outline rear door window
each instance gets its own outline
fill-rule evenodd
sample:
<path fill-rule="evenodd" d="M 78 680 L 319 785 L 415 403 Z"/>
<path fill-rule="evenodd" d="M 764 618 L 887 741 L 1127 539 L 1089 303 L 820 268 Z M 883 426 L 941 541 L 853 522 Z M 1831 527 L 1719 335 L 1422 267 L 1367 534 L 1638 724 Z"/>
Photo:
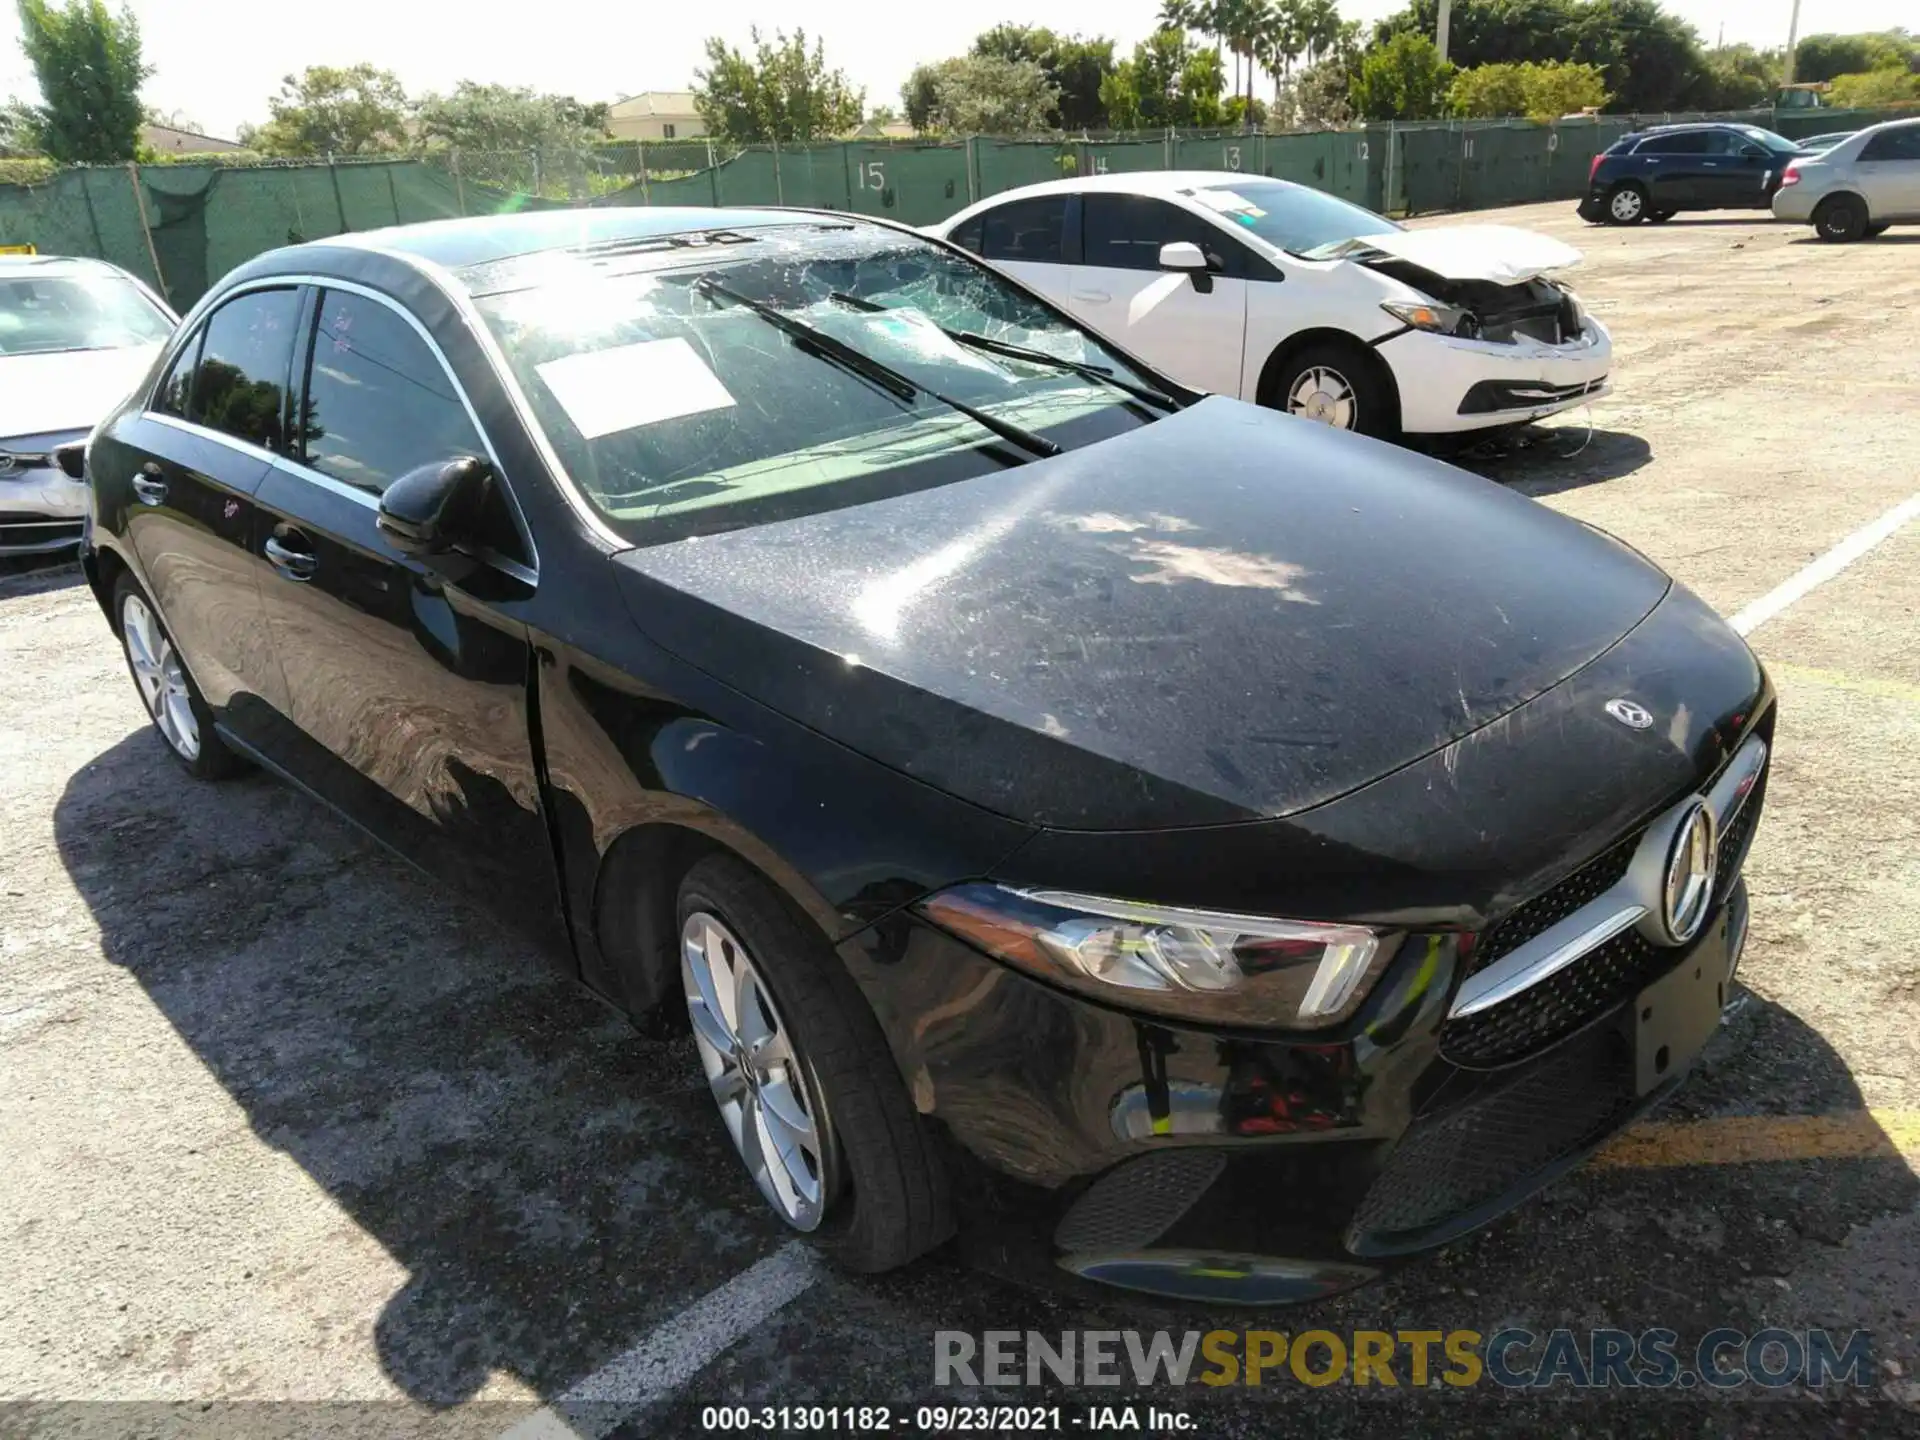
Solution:
<path fill-rule="evenodd" d="M 1883 131 L 1871 137 L 1858 155 L 1860 161 L 1920 161 L 1920 125 L 1911 125 Z"/>
<path fill-rule="evenodd" d="M 1063 242 L 1067 196 L 1040 197 L 1011 203 L 986 212 L 981 218 L 981 231 L 978 252 L 985 260 L 1058 264 L 1063 262 Z"/>
<path fill-rule="evenodd" d="M 1696 131 L 1653 136 L 1642 143 L 1638 153 L 1643 154 L 1682 156 L 1693 156 L 1717 153 L 1725 146 L 1713 146 L 1710 139 L 1718 132 L 1700 132 Z"/>
<path fill-rule="evenodd" d="M 285 453 L 284 413 L 300 299 L 298 288 L 250 291 L 218 307 L 206 324 L 195 368 L 187 417 L 198 424 L 277 453 Z"/>

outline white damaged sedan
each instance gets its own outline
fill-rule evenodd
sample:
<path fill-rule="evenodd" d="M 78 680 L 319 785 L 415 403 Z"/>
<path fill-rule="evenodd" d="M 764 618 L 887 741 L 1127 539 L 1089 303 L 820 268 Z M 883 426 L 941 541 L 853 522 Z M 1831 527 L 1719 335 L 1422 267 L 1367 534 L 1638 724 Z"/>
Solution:
<path fill-rule="evenodd" d="M 0 556 L 54 553 L 80 544 L 88 496 L 87 485 L 63 472 L 55 454 L 62 446 L 85 439 L 92 429 L 144 376 L 176 321 L 171 309 L 134 277 L 107 262 L 84 258 L 0 255 Z"/>
<path fill-rule="evenodd" d="M 1312 420 L 1376 436 L 1459 432 L 1536 420 L 1607 393 L 1611 338 L 1557 276 L 1582 260 L 1580 252 L 1552 238 L 1509 226 L 1465 225 L 1412 230 L 1310 187 L 1263 177 L 1207 171 L 1099 175 L 1006 191 L 961 211 L 928 232 L 949 239 L 1022 281 L 1082 321 L 1191 387 L 1250 400 Z"/>

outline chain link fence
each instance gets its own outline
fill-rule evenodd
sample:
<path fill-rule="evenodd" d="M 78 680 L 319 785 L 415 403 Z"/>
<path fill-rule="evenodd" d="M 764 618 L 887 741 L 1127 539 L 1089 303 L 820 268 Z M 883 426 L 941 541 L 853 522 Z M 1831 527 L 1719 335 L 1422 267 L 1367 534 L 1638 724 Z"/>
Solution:
<path fill-rule="evenodd" d="M 1539 124 L 1523 121 L 1440 122 L 1299 133 L 1181 132 L 952 140 L 857 140 L 794 146 L 729 146 L 710 140 L 608 144 L 561 151 L 442 151 L 406 157 L 241 164 L 193 163 L 67 169 L 41 185 L 0 185 L 0 246 L 30 244 L 43 253 L 97 256 L 139 274 L 183 310 L 227 270 L 268 249 L 342 233 L 449 217 L 571 206 L 801 206 L 885 217 L 916 226 L 934 224 L 975 200 L 1028 184 L 1079 175 L 1179 169 L 1271 176 L 1310 185 L 1377 211 L 1399 215 L 1474 209 L 1580 196 L 1592 157 L 1632 128 L 1672 120 L 1728 117 L 1768 126 L 1791 136 L 1857 127 L 1885 117 L 1881 112 L 1814 110 L 1792 115 L 1761 111 L 1734 116 L 1608 116 Z"/>

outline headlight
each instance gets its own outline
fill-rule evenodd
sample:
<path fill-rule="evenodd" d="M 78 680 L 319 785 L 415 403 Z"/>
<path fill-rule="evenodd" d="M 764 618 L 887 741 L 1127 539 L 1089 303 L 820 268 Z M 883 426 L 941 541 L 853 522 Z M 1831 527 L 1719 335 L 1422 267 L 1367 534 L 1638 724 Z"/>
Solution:
<path fill-rule="evenodd" d="M 1433 333 L 1472 337 L 1478 335 L 1479 325 L 1476 317 L 1467 309 L 1431 302 L 1409 301 L 1388 301 L 1381 304 L 1382 309 L 1413 328 Z"/>
<path fill-rule="evenodd" d="M 968 884 L 935 894 L 918 907 L 929 919 L 989 953 L 1037 977 L 1112 1003 L 1193 1019 L 1249 1026 L 1322 1026 L 1342 1018 L 1355 1007 L 1390 956 L 1381 936 L 1368 928 L 1163 907 L 1054 891 L 1024 891 L 991 884 Z"/>

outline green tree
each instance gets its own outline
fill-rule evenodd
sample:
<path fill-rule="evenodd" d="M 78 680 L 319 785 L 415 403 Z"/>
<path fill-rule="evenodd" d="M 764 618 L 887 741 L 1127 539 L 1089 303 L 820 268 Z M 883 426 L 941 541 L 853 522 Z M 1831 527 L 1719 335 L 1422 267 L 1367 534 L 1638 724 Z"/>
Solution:
<path fill-rule="evenodd" d="M 1136 45 L 1132 56 L 1120 64 L 1102 86 L 1102 101 L 1107 107 L 1108 123 L 1117 129 L 1178 126 L 1213 127 L 1223 122 L 1221 95 L 1227 84 L 1224 65 L 1216 49 L 1195 45 L 1181 29 L 1166 27 Z"/>
<path fill-rule="evenodd" d="M 266 154 L 286 157 L 353 156 L 396 151 L 406 146 L 410 107 L 402 85 L 393 73 L 364 62 L 351 67 L 311 66 L 298 76 L 285 75 L 280 91 L 268 101 L 271 119 L 256 130 L 242 130 L 241 142 Z"/>
<path fill-rule="evenodd" d="M 1455 67 L 1441 59 L 1433 42 L 1421 34 L 1402 32 L 1368 50 L 1362 57 L 1350 84 L 1350 103 L 1357 113 L 1368 120 L 1416 120 L 1433 118 L 1443 113 Z"/>
<path fill-rule="evenodd" d="M 1739 44 L 1709 50 L 1704 54 L 1702 70 L 1695 87 L 1685 99 L 1686 108 L 1712 111 L 1745 109 L 1769 105 L 1783 77 L 1783 50 L 1756 51 L 1751 45 Z"/>
<path fill-rule="evenodd" d="M 1798 82 L 1819 82 L 1886 68 L 1920 70 L 1920 41 L 1902 28 L 1883 32 L 1848 34 L 1814 34 L 1801 39 L 1795 48 L 1794 79 Z"/>
<path fill-rule="evenodd" d="M 1304 69 L 1291 87 L 1294 115 L 1282 118 L 1306 129 L 1338 129 L 1350 124 L 1354 117 L 1350 94 L 1352 86 L 1354 57 L 1336 52 Z"/>
<path fill-rule="evenodd" d="M 1040 66 L 1059 95 L 1048 124 L 1053 127 L 1078 130 L 1098 127 L 1105 122 L 1106 111 L 1100 97 L 1101 84 L 1115 69 L 1113 41 L 1104 37 L 1061 36 L 1044 27 L 1002 24 L 982 33 L 974 41 L 971 54 L 1013 61 L 1030 61 Z"/>
<path fill-rule="evenodd" d="M 109 11 L 102 0 L 69 0 L 63 5 L 44 0 L 18 0 L 22 50 L 36 75 L 43 99 L 42 106 L 16 109 L 14 124 L 29 127 L 35 145 L 60 163 L 119 163 L 133 160 L 137 155 L 144 115 L 138 91 L 152 69 L 143 63 L 139 26 L 130 10 Z"/>
<path fill-rule="evenodd" d="M 1897 66 L 1887 66 L 1871 71 L 1834 77 L 1830 98 L 1835 105 L 1845 107 L 1876 107 L 1920 101 L 1920 74 Z"/>
<path fill-rule="evenodd" d="M 28 157 L 40 154 L 40 120 L 34 108 L 15 99 L 0 103 L 0 159 Z"/>
<path fill-rule="evenodd" d="M 1448 91 L 1448 109 L 1455 115 L 1472 118 L 1519 115 L 1526 104 L 1521 64 L 1498 62 L 1460 70 L 1454 77 Z"/>
<path fill-rule="evenodd" d="M 442 141 L 457 148 L 480 151 L 579 149 L 606 134 L 607 105 L 587 105 L 569 96 L 536 93 L 526 88 L 462 81 L 447 95 L 428 95 L 418 107 L 418 132 L 421 139 Z"/>
<path fill-rule="evenodd" d="M 1700 80 L 1704 64 L 1699 38 L 1691 26 L 1663 10 L 1656 0 L 1456 0 L 1451 7 L 1449 57 L 1457 66 L 1474 67 L 1492 63 L 1569 62 L 1598 66 L 1616 111 L 1656 112 L 1683 107 Z M 1375 46 L 1403 33 L 1432 37 L 1437 24 L 1437 0 L 1415 0 L 1375 26 Z"/>
<path fill-rule="evenodd" d="M 751 56 L 716 37 L 706 40 L 707 69 L 695 71 L 695 103 L 711 135 L 736 143 L 799 142 L 833 138 L 859 126 L 864 107 L 864 92 L 851 86 L 841 69 L 828 69 L 822 43 L 816 39 L 809 48 L 805 31 L 797 28 L 791 36 L 776 29 L 770 41 L 755 27 L 750 30 Z"/>
<path fill-rule="evenodd" d="M 1050 128 L 1060 95 L 1040 65 L 1030 60 L 1008 60 L 996 56 L 975 54 L 946 61 L 935 80 L 935 100 L 932 114 L 934 128 L 955 134 L 1030 134 Z"/>

